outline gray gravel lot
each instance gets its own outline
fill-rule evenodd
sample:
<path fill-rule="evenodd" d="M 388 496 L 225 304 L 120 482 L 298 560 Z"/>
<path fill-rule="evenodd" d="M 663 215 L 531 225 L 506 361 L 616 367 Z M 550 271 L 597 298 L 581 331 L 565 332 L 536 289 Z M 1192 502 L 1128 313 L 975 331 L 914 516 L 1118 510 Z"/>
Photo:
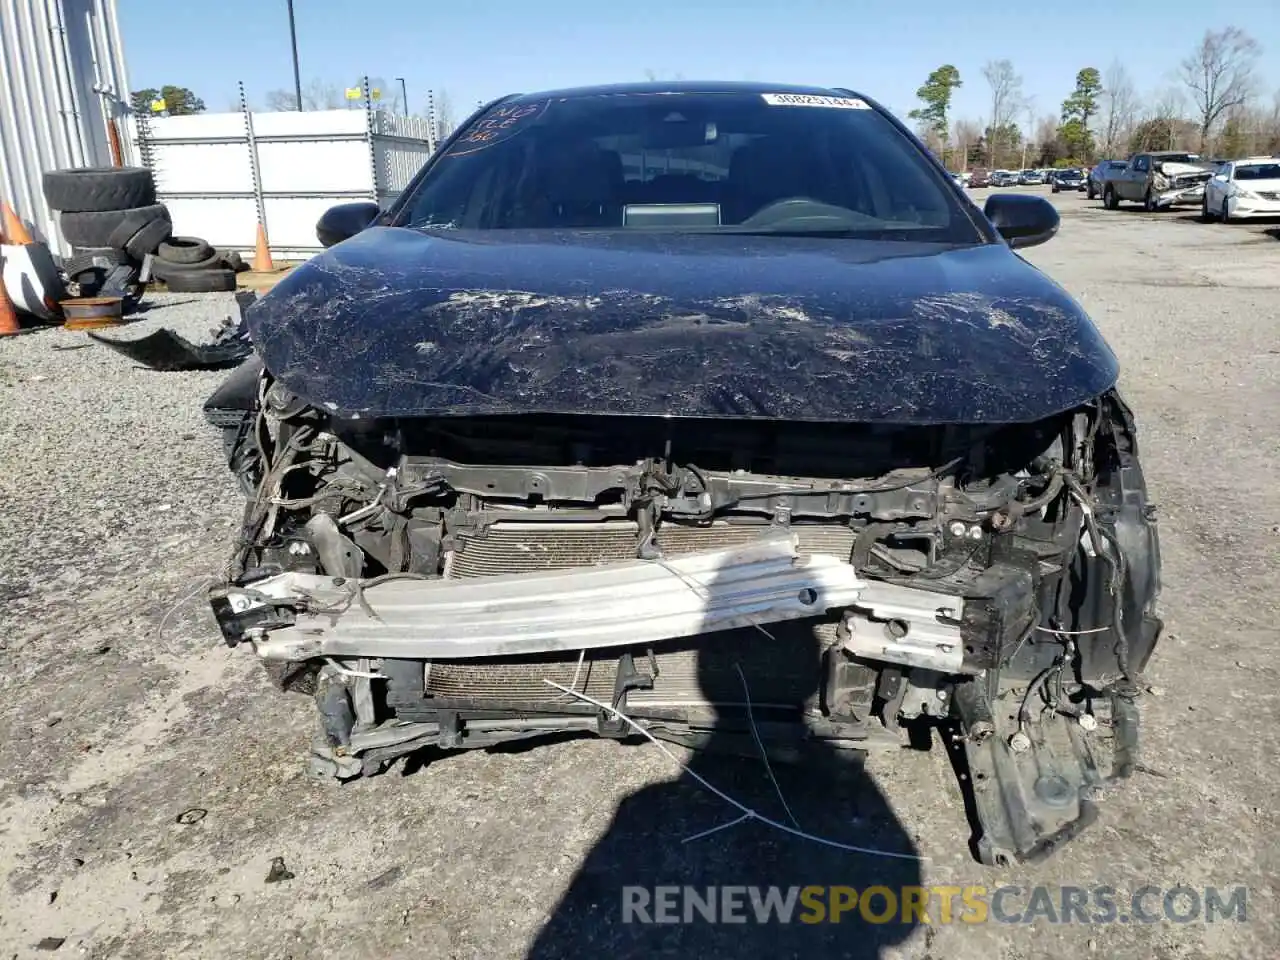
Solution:
<path fill-rule="evenodd" d="M 4 437 L 0 521 L 0 871 L 8 886 L 0 914 L 0 955 L 120 957 L 408 957 L 877 956 L 962 960 L 981 957 L 1274 958 L 1280 941 L 1277 913 L 1277 647 L 1280 594 L 1280 225 L 1200 225 L 1190 213 L 1109 212 L 1074 194 L 1052 198 L 1064 214 L 1058 238 L 1026 254 L 1088 307 L 1121 357 L 1125 392 L 1138 413 L 1144 460 L 1162 520 L 1167 634 L 1148 675 L 1142 773 L 1107 797 L 1101 821 L 1044 865 L 992 872 L 969 858 L 964 810 L 944 749 L 877 756 L 816 782 L 813 773 L 778 769 L 783 788 L 806 829 L 849 842 L 920 851 L 925 863 L 834 853 L 747 823 L 688 844 L 681 839 L 733 818 L 728 808 L 694 789 L 656 748 L 585 739 L 527 749 L 445 755 L 342 787 L 305 780 L 301 756 L 311 732 L 311 704 L 274 693 L 249 653 L 222 647 L 199 588 L 221 563 L 241 502 L 199 406 L 225 374 L 155 374 L 99 347 L 61 351 L 83 335 L 56 330 L 0 340 L 0 436 Z M 1029 886 L 1114 886 L 1123 896 L 1141 886 L 1247 887 L 1247 922 L 1120 924 L 933 924 L 643 927 L 618 923 L 623 884 L 906 884 L 1020 885 L 1011 910 L 1026 909 Z M 198 340 L 235 307 L 228 295 L 156 297 L 146 319 L 117 335 L 138 336 L 160 322 Z M 696 760 L 702 772 L 772 815 L 776 804 L 760 766 Z M 265 884 L 272 857 L 283 857 L 292 878 Z"/>

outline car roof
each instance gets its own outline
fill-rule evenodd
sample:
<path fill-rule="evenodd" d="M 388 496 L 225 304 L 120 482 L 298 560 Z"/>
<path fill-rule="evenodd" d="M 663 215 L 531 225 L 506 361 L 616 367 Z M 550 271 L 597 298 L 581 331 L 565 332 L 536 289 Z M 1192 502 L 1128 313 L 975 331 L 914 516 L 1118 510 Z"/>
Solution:
<path fill-rule="evenodd" d="M 523 93 L 513 93 L 503 99 L 518 102 L 629 94 L 694 93 L 728 93 L 749 94 L 782 93 L 840 97 L 863 96 L 849 89 L 749 81 L 677 81 L 673 82 L 643 82 L 574 87 Z"/>

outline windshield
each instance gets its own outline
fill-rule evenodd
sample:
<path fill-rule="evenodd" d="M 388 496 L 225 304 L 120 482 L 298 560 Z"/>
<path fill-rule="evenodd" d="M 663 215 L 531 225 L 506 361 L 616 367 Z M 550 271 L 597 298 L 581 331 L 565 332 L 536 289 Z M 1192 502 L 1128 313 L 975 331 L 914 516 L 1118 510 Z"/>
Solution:
<path fill-rule="evenodd" d="M 984 240 L 957 200 L 954 187 L 887 118 L 857 98 L 736 92 L 589 95 L 507 101 L 478 118 L 437 158 L 395 217 L 397 224 L 426 229 L 636 229 L 751 233 L 826 234 L 929 242 L 976 243 Z"/>
<path fill-rule="evenodd" d="M 1280 179 L 1280 163 L 1242 165 L 1235 167 L 1235 180 L 1267 180 Z"/>

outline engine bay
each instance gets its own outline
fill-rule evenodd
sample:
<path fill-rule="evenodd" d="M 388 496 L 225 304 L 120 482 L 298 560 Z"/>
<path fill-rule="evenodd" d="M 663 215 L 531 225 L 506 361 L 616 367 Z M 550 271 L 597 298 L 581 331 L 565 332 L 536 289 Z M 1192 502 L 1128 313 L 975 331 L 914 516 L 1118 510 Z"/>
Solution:
<path fill-rule="evenodd" d="M 1046 717 L 1085 727 L 1109 716 L 1116 697 L 1127 698 L 1160 630 L 1151 610 L 1158 583 L 1142 582 L 1133 557 L 1156 548 L 1148 509 L 1132 494 L 1132 433 L 1116 397 L 1031 424 L 884 426 L 574 415 L 352 421 L 330 418 L 263 378 L 258 409 L 228 441 L 228 459 L 252 493 L 227 579 L 210 597 L 227 643 L 253 645 L 279 686 L 315 697 L 323 731 L 311 758 L 316 772 L 344 779 L 374 772 L 421 745 L 483 746 L 562 730 L 625 738 L 638 723 L 653 736 L 692 746 L 737 742 L 750 751 L 752 733 L 785 753 L 812 741 L 858 750 L 906 744 L 920 725 L 951 725 L 975 751 L 981 764 L 1034 744 L 1033 725 Z M 1090 758 L 1063 779 L 1076 792 L 1101 777 Z M 1084 817 L 1077 799 L 1063 822 Z"/>

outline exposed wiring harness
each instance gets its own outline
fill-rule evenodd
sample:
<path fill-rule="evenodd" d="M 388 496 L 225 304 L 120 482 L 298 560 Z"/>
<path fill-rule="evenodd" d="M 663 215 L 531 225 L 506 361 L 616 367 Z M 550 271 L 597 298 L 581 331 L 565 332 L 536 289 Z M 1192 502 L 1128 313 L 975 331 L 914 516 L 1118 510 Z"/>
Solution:
<path fill-rule="evenodd" d="M 1095 552 L 1110 567 L 1111 573 L 1108 586 L 1112 600 L 1111 627 L 1116 637 L 1115 651 L 1121 672 L 1125 680 L 1133 682 L 1134 678 L 1130 663 L 1128 641 L 1124 623 L 1124 586 L 1127 579 L 1127 569 L 1123 551 L 1113 535 L 1103 532 L 1096 518 L 1094 499 L 1073 474 L 1063 473 L 1063 478 L 1071 494 L 1081 507 L 1085 525 Z"/>
<path fill-rule="evenodd" d="M 224 572 L 227 580 L 234 580 L 243 575 L 247 558 L 252 550 L 271 539 L 280 506 L 278 502 L 282 479 L 292 466 L 299 452 L 308 448 L 316 432 L 312 426 L 304 425 L 296 430 L 275 453 L 274 461 L 270 463 L 259 486 L 257 496 L 246 504 L 244 520 L 231 557 Z M 264 449 L 264 463 L 267 455 Z"/>

